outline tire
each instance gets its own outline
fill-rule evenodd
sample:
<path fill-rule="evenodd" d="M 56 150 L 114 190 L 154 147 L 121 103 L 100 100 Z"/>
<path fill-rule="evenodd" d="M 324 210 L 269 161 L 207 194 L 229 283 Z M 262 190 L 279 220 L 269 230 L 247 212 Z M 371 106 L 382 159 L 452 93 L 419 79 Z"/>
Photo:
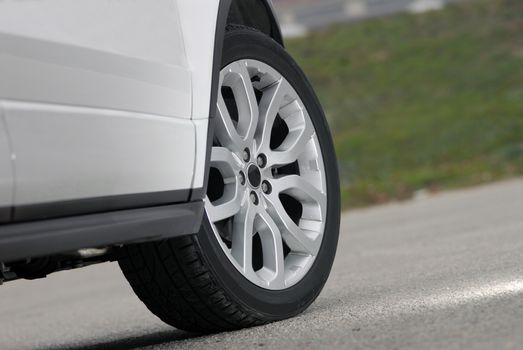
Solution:
<path fill-rule="evenodd" d="M 340 213 L 339 186 L 336 160 L 331 136 L 321 107 L 305 76 L 296 64 L 280 45 L 265 35 L 251 28 L 229 25 L 225 36 L 222 63 L 222 67 L 242 59 L 252 59 L 270 66 L 282 75 L 297 93 L 311 119 L 325 171 L 322 177 L 326 199 L 325 213 L 322 217 L 321 243 L 316 254 L 300 278 L 278 288 L 267 288 L 250 280 L 233 264 L 231 259 L 224 251 L 224 240 L 219 241 L 216 228 L 206 213 L 201 229 L 197 234 L 163 241 L 125 246 L 119 262 L 121 269 L 136 294 L 152 312 L 165 322 L 177 328 L 189 331 L 206 333 L 230 330 L 259 325 L 292 317 L 304 311 L 317 297 L 327 280 L 335 255 L 338 240 Z M 213 184 L 209 183 L 209 191 L 213 191 Z"/>

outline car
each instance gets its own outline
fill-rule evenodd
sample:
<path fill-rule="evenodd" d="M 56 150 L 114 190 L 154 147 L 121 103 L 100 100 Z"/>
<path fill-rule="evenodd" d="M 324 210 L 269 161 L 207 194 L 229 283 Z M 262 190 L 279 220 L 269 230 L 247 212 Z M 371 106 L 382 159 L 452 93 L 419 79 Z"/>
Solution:
<path fill-rule="evenodd" d="M 161 320 L 179 329 L 205 333 L 233 330 L 285 319 L 301 313 L 316 299 L 327 280 L 335 255 L 339 232 L 340 196 L 338 173 L 332 138 L 321 106 L 307 78 L 287 52 L 273 8 L 269 0 L 206 0 L 205 5 L 195 0 L 77 0 L 6 1 L 0 1 L 0 282 L 43 278 L 54 272 L 107 262 L 117 262 L 138 298 Z"/>

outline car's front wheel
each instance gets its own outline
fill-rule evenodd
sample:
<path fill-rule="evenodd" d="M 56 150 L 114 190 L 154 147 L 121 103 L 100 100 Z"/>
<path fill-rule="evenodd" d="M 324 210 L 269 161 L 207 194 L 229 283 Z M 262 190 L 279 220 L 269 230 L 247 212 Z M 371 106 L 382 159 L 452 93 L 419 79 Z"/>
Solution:
<path fill-rule="evenodd" d="M 331 136 L 321 108 L 313 91 L 302 72 L 281 46 L 258 31 L 240 26 L 229 26 L 225 37 L 215 130 L 212 151 L 204 222 L 199 234 L 159 242 L 128 246 L 120 264 L 134 291 L 153 313 L 169 324 L 185 330 L 209 332 L 241 328 L 291 317 L 305 310 L 317 297 L 328 277 L 335 254 L 338 237 L 340 212 L 337 167 Z"/>

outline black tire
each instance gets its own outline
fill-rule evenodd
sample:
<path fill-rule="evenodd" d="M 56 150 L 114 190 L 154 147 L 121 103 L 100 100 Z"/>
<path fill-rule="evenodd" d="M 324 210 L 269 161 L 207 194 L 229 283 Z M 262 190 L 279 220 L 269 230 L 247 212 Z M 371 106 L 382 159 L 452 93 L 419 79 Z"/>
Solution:
<path fill-rule="evenodd" d="M 299 94 L 311 117 L 318 137 L 326 170 L 327 196 L 327 212 L 324 235 L 320 251 L 308 273 L 296 284 L 289 288 L 281 290 L 270 290 L 261 288 L 248 281 L 230 262 L 218 243 L 206 217 L 200 231 L 194 235 L 158 242 L 125 246 L 119 263 L 124 274 L 137 295 L 153 313 L 165 322 L 179 329 L 200 332 L 213 332 L 243 328 L 288 318 L 301 313 L 315 300 L 327 280 L 335 255 L 338 239 L 340 214 L 339 185 L 336 160 L 331 136 L 321 107 L 305 76 L 293 60 L 279 44 L 263 34 L 252 29 L 239 26 L 229 26 L 225 37 L 222 62 L 223 66 L 236 60 L 250 58 L 265 62 L 283 74 Z"/>

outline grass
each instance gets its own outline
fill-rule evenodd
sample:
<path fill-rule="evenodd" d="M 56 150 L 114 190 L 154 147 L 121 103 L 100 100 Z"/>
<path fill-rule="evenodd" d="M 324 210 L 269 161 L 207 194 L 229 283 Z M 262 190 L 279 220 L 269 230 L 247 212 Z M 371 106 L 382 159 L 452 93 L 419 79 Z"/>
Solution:
<path fill-rule="evenodd" d="M 338 156 L 342 186 L 342 200 L 345 207 L 361 206 L 409 197 L 419 189 L 437 190 L 472 185 L 523 174 L 523 0 L 478 0 L 450 6 L 443 10 L 417 15 L 404 14 L 356 23 L 338 25 L 304 38 L 288 40 L 288 48 L 310 78 L 326 111 L 332 131 Z"/>

